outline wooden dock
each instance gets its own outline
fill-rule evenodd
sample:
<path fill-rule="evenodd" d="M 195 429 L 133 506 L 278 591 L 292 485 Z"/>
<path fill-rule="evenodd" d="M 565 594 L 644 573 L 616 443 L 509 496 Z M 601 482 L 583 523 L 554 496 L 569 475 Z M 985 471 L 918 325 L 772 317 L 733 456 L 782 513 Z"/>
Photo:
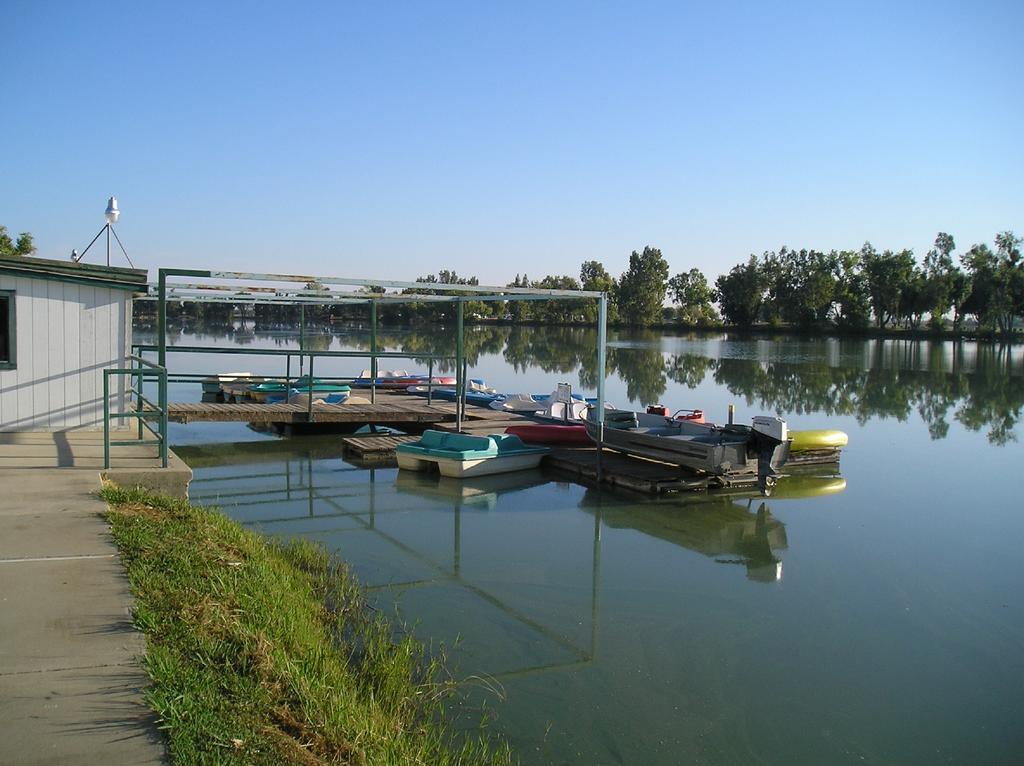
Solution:
<path fill-rule="evenodd" d="M 603 485 L 651 495 L 712 490 L 727 490 L 756 491 L 757 477 L 755 473 L 733 475 L 723 482 L 722 478 L 698 474 L 675 465 L 623 454 L 606 448 L 602 453 L 599 472 L 597 447 L 563 447 L 553 449 L 544 459 L 542 465 L 544 469 L 582 484 L 592 486 Z M 416 440 L 418 436 L 392 435 L 361 435 L 344 439 L 346 455 L 365 461 L 393 460 L 395 446 Z M 798 453 L 788 462 L 784 472 L 799 474 L 823 466 L 838 472 L 839 451 L 824 450 L 811 453 Z M 505 419 L 470 421 L 463 432 L 478 435 L 502 432 L 506 426 L 526 419 L 513 417 Z M 454 424 L 442 424 L 438 429 L 454 431 Z"/>
<path fill-rule="evenodd" d="M 374 403 L 314 404 L 311 410 L 307 405 L 280 403 L 271 404 L 248 401 L 169 403 L 168 420 L 179 423 L 205 422 L 241 422 L 282 427 L 297 426 L 335 425 L 345 430 L 345 426 L 380 425 L 418 432 L 428 428 L 455 430 L 455 406 L 453 402 L 435 401 L 428 404 L 426 398 L 388 391 L 378 391 Z M 468 433 L 479 434 L 502 433 L 507 426 L 517 422 L 530 422 L 518 415 L 470 405 L 466 409 L 462 430 Z M 368 392 L 360 392 L 361 396 L 368 398 Z"/>
<path fill-rule="evenodd" d="M 331 423 L 397 425 L 426 425 L 455 420 L 454 408 L 422 403 L 413 401 L 397 403 L 388 401 L 371 404 L 314 404 L 311 410 L 305 406 L 296 404 L 220 403 L 169 403 L 168 408 L 168 419 L 174 422 L 187 423 L 200 421 L 292 424 Z"/>
<path fill-rule="evenodd" d="M 543 460 L 545 467 L 585 485 L 595 485 L 602 483 L 610 486 L 648 494 L 661 494 L 671 492 L 687 492 L 707 490 L 712 486 L 709 477 L 697 475 L 678 466 L 623 454 L 605 448 L 601 455 L 600 474 L 598 468 L 598 450 L 592 447 L 556 448 Z M 744 475 L 731 483 L 735 485 L 754 485 L 757 480 L 756 475 L 751 475 L 748 480 Z"/>
<path fill-rule="evenodd" d="M 373 404 L 314 404 L 311 413 L 307 406 L 295 404 L 227 403 L 173 403 L 168 406 L 170 420 L 182 423 L 198 421 L 243 422 L 273 426 L 281 429 L 331 427 L 351 431 L 366 424 L 396 427 L 411 434 L 358 434 L 344 437 L 341 442 L 343 453 L 348 459 L 371 464 L 394 460 L 394 449 L 399 445 L 419 438 L 416 434 L 427 428 L 456 432 L 454 403 L 441 401 L 428 404 L 425 399 L 394 392 L 378 392 Z M 626 455 L 607 449 L 602 452 L 599 473 L 596 447 L 553 448 L 543 463 L 545 469 L 587 485 L 601 484 L 647 494 L 700 491 L 719 488 L 722 484 L 718 479 L 694 473 L 675 465 Z M 516 414 L 468 405 L 460 432 L 475 435 L 502 434 L 509 425 L 536 422 Z M 821 450 L 791 455 L 786 468 L 821 465 L 839 465 L 839 450 Z M 757 477 L 751 473 L 730 477 L 728 487 L 748 490 L 756 485 Z"/>
<path fill-rule="evenodd" d="M 390 459 L 394 454 L 395 448 L 401 444 L 419 440 L 420 436 L 416 435 L 382 434 L 368 434 L 362 435 L 345 437 L 341 439 L 344 454 L 351 455 L 363 459 L 377 458 L 382 459 Z"/>

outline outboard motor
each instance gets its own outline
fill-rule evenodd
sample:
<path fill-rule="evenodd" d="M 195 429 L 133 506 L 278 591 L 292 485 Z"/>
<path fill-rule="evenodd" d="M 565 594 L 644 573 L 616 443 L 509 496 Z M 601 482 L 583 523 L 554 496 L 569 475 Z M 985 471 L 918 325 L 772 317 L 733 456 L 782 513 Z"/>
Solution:
<path fill-rule="evenodd" d="M 752 428 L 752 445 L 758 457 L 758 488 L 764 496 L 770 496 L 777 480 L 781 475 L 778 471 L 789 457 L 789 445 L 788 428 L 786 422 L 780 418 L 771 416 L 754 416 Z M 780 451 L 780 445 L 784 446 Z"/>

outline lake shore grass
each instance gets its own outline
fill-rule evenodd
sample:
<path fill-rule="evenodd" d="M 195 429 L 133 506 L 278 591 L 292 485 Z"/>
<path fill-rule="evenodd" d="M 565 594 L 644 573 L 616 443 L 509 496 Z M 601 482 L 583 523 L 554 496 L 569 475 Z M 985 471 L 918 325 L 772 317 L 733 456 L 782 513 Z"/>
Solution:
<path fill-rule="evenodd" d="M 409 636 L 398 635 L 393 626 L 370 609 L 360 588 L 345 566 L 334 561 L 322 548 L 304 541 L 279 543 L 246 530 L 221 513 L 162 496 L 108 485 L 101 491 L 110 508 L 108 516 L 135 598 L 134 622 L 146 635 L 145 667 L 153 682 L 145 694 L 165 733 L 173 761 L 178 764 L 507 764 L 514 761 L 506 746 L 489 743 L 483 731 L 460 737 L 444 720 L 443 703 L 455 686 L 444 679 L 442 666 Z"/>

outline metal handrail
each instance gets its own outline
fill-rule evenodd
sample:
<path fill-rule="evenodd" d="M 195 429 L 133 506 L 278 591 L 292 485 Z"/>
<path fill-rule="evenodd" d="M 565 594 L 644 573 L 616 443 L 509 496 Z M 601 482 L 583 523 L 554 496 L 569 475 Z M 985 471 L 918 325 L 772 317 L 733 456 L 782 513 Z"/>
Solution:
<path fill-rule="evenodd" d="M 158 445 L 161 467 L 168 468 L 168 392 L 166 368 L 132 353 L 126 359 L 133 365 L 125 368 L 110 368 L 103 371 L 104 437 L 104 469 L 111 469 L 110 446 Z M 132 381 L 127 388 L 128 395 L 135 395 L 135 409 L 125 412 L 111 412 L 110 401 L 110 380 L 113 375 L 129 376 Z M 116 418 L 122 421 L 126 418 L 135 418 L 138 425 L 137 439 L 129 441 L 110 441 L 111 421 Z M 158 394 L 156 403 L 144 395 L 144 383 L 148 380 L 156 380 Z M 143 439 L 143 427 L 156 438 L 148 440 Z M 155 429 L 148 421 L 158 419 L 158 425 Z"/>
<path fill-rule="evenodd" d="M 371 334 L 371 347 L 369 351 L 340 351 L 299 349 L 229 348 L 205 346 L 175 345 L 167 348 L 178 353 L 201 353 L 285 357 L 286 364 L 285 379 L 287 387 L 291 389 L 292 373 L 292 356 L 298 356 L 300 364 L 300 374 L 305 366 L 304 362 L 308 360 L 307 385 L 307 421 L 313 422 L 313 398 L 312 394 L 314 361 L 316 357 L 339 358 L 370 358 L 371 384 L 370 389 L 371 402 L 376 402 L 377 359 L 384 358 L 428 360 L 427 387 L 427 405 L 433 404 L 434 366 L 436 360 L 459 360 L 458 351 L 456 355 L 394 351 L 377 351 L 375 330 Z M 139 354 L 133 354 L 128 357 L 156 370 L 163 370 L 168 379 L 175 382 L 192 382 L 209 377 L 209 373 L 167 373 L 165 368 L 138 355 L 144 352 L 160 351 L 160 347 L 154 344 L 134 343 L 131 348 Z M 334 382 L 352 382 L 355 376 L 324 376 L 322 380 Z M 463 359 L 462 370 L 465 377 L 466 364 Z M 457 417 L 461 414 L 457 403 Z M 153 411 L 165 408 L 152 407 Z M 141 440 L 141 420 L 139 437 Z M 139 409 L 143 409 L 140 400 Z"/>
<path fill-rule="evenodd" d="M 167 350 L 176 352 L 271 356 L 306 355 L 314 354 L 321 357 L 362 358 L 373 356 L 381 358 L 416 359 L 454 359 L 455 355 L 445 354 L 396 351 L 378 351 L 374 353 L 367 351 L 339 351 L 323 350 L 313 351 L 306 349 L 272 349 L 245 347 L 236 348 L 226 347 L 175 345 L 168 345 Z M 138 343 L 132 347 L 140 351 L 159 351 L 159 345 Z"/>

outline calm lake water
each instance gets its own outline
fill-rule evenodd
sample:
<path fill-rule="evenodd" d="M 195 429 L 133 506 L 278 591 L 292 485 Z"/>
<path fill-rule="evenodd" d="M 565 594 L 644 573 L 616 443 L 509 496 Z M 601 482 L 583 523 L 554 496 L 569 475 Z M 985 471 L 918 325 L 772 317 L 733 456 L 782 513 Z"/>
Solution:
<path fill-rule="evenodd" d="M 607 399 L 619 406 L 662 402 L 674 408 L 699 407 L 719 421 L 734 402 L 741 422 L 761 413 L 781 413 L 793 428 L 838 427 L 851 435 L 840 469 L 782 481 L 777 497 L 711 494 L 652 499 L 600 491 L 526 472 L 463 483 L 362 468 L 342 461 L 335 437 L 277 439 L 236 424 L 173 426 L 172 445 L 195 468 L 192 496 L 267 534 L 316 539 L 348 561 L 382 608 L 433 646 L 444 645 L 455 677 L 468 679 L 457 712 L 469 727 L 486 715 L 527 764 L 589 764 L 1016 764 L 1024 762 L 1024 508 L 1019 418 L 1024 401 L 1024 348 L 929 342 L 668 337 L 611 333 Z M 547 392 L 564 380 L 584 391 L 594 391 L 594 333 L 579 330 L 486 328 L 467 333 L 471 373 L 506 391 Z M 283 373 L 283 363 L 257 357 L 178 355 L 168 357 L 172 371 Z M 212 332 L 175 335 L 174 343 L 275 348 L 295 347 L 294 333 Z M 450 353 L 454 346 L 444 335 L 393 331 L 380 339 L 392 351 Z M 367 334 L 353 328 L 315 337 L 317 348 L 366 349 Z M 355 374 L 363 362 L 317 362 L 316 374 Z M 198 400 L 198 384 L 172 385 L 172 400 Z"/>

